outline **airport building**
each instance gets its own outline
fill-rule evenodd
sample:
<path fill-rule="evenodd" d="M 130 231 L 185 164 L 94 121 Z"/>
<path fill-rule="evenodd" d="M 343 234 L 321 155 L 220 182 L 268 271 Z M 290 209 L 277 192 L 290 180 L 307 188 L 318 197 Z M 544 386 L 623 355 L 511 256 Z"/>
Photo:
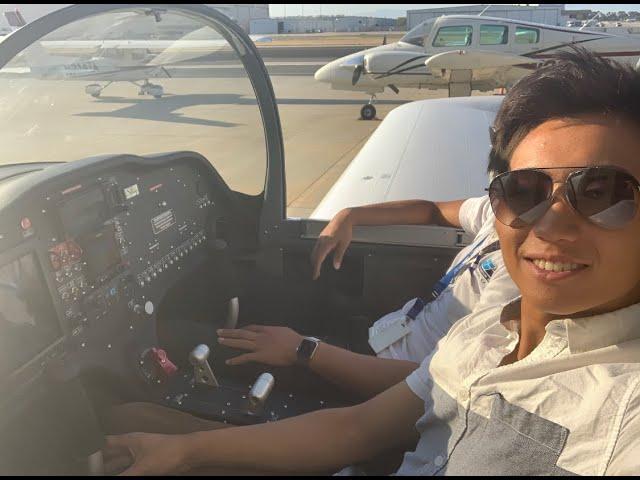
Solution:
<path fill-rule="evenodd" d="M 250 25 L 252 20 L 259 19 L 269 19 L 269 4 L 208 4 L 208 6 L 213 7 L 225 14 L 239 24 L 246 32 L 250 32 Z"/>
<path fill-rule="evenodd" d="M 451 7 L 439 7 L 410 10 L 407 11 L 407 30 L 411 29 L 428 19 L 435 18 L 445 15 L 478 15 L 484 11 L 482 15 L 516 20 L 527 21 L 555 26 L 565 26 L 568 19 L 564 4 L 540 4 L 535 6 L 529 5 L 488 5 L 474 5 Z"/>
<path fill-rule="evenodd" d="M 252 21 L 250 31 L 253 34 L 302 33 L 347 32 L 389 31 L 394 29 L 396 25 L 396 20 L 392 18 L 385 18 L 354 16 L 297 16 L 293 17 L 281 17 L 268 20 L 258 19 Z"/>

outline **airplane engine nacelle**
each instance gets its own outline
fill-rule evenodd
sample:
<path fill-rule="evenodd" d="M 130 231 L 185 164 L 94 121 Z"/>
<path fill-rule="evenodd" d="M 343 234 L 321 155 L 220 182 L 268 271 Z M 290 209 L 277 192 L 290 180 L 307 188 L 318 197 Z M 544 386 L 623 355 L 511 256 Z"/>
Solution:
<path fill-rule="evenodd" d="M 400 75 L 404 73 L 410 74 L 421 73 L 426 73 L 426 68 L 424 64 L 426 55 L 414 52 L 384 51 L 382 52 L 373 52 L 365 55 L 364 62 L 365 69 L 368 73 L 377 74 L 387 74 Z"/>

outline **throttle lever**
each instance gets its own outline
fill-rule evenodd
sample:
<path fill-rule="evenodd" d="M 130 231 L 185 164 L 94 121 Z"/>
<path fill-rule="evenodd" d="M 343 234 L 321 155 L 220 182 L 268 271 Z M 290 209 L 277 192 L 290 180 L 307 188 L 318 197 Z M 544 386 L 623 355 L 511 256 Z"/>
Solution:
<path fill-rule="evenodd" d="M 214 374 L 208 361 L 208 358 L 210 354 L 210 348 L 205 344 L 200 344 L 194 348 L 190 354 L 189 359 L 190 362 L 194 368 L 194 383 L 196 384 L 205 385 L 213 387 L 219 387 L 219 384 Z"/>
<path fill-rule="evenodd" d="M 258 378 L 252 387 L 249 393 L 249 408 L 251 412 L 255 413 L 264 406 L 275 384 L 275 378 L 269 373 L 263 373 Z"/>

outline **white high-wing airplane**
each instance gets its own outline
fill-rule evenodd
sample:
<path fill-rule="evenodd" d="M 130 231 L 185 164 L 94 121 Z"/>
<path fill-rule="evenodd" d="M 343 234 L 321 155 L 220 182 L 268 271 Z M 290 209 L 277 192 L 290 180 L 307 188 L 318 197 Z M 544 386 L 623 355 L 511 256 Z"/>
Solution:
<path fill-rule="evenodd" d="M 315 74 L 315 80 L 330 84 L 333 89 L 365 92 L 371 96 L 369 102 L 361 108 L 361 117 L 367 121 L 376 117 L 375 104 L 376 94 L 383 92 L 386 87 L 398 93 L 400 87 L 408 88 L 449 89 L 449 96 L 469 96 L 473 90 L 490 91 L 499 88 L 509 88 L 529 71 L 558 51 L 573 45 L 580 45 L 593 50 L 602 55 L 640 67 L 640 38 L 602 33 L 485 16 L 452 15 L 427 20 L 410 31 L 398 42 L 369 49 L 337 59 L 320 68 Z"/>
<path fill-rule="evenodd" d="M 138 95 L 149 95 L 160 99 L 164 94 L 163 86 L 148 82 L 150 78 L 172 77 L 165 66 L 210 54 L 226 48 L 232 49 L 223 38 L 215 39 L 211 38 L 215 33 L 212 29 L 205 27 L 190 32 L 177 40 L 134 40 L 118 37 L 125 34 L 140 16 L 129 13 L 106 29 L 92 32 L 94 38 L 102 37 L 115 39 L 92 39 L 46 40 L 32 44 L 22 55 L 26 67 L 8 67 L 4 71 L 18 73 L 28 73 L 40 78 L 53 79 L 79 79 L 103 81 L 104 83 L 91 83 L 85 87 L 85 92 L 96 98 L 111 84 L 117 82 L 127 82 L 136 85 L 139 89 Z M 20 11 L 3 13 L 13 31 L 17 30 L 26 24 Z M 249 37 L 256 43 L 269 42 L 272 38 L 259 35 L 253 35 Z"/>
<path fill-rule="evenodd" d="M 165 66 L 212 53 L 225 47 L 226 40 L 196 40 L 182 39 L 177 41 L 153 40 L 92 40 L 86 41 L 78 40 L 46 41 L 34 44 L 24 53 L 29 72 L 39 78 L 54 79 L 64 79 L 91 80 L 105 82 L 88 84 L 84 89 L 87 94 L 97 98 L 111 84 L 117 82 L 129 82 L 139 87 L 139 95 L 149 95 L 160 99 L 164 93 L 163 86 L 148 82 L 150 78 L 172 77 Z"/>

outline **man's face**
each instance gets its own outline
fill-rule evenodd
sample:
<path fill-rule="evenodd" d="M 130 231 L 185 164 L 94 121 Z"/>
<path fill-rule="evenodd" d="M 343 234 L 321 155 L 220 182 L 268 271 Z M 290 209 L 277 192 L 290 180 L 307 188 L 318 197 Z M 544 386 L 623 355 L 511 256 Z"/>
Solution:
<path fill-rule="evenodd" d="M 530 227 L 515 229 L 495 221 L 506 266 L 525 299 L 541 311 L 552 315 L 595 314 L 614 310 L 640 301 L 640 216 L 638 212 L 630 223 L 617 230 L 608 230 L 593 224 L 573 210 L 562 194 L 557 197 L 546 213 Z M 640 129 L 634 125 L 604 120 L 600 117 L 590 116 L 577 119 L 559 119 L 547 121 L 529 133 L 515 149 L 510 162 L 510 170 L 529 168 L 564 168 L 546 171 L 554 179 L 554 189 L 563 188 L 562 184 L 568 175 L 578 167 L 609 165 L 621 167 L 633 175 L 636 179 L 640 178 Z M 550 273 L 539 267 L 541 260 L 564 264 L 577 264 L 579 268 L 560 274 Z"/>

